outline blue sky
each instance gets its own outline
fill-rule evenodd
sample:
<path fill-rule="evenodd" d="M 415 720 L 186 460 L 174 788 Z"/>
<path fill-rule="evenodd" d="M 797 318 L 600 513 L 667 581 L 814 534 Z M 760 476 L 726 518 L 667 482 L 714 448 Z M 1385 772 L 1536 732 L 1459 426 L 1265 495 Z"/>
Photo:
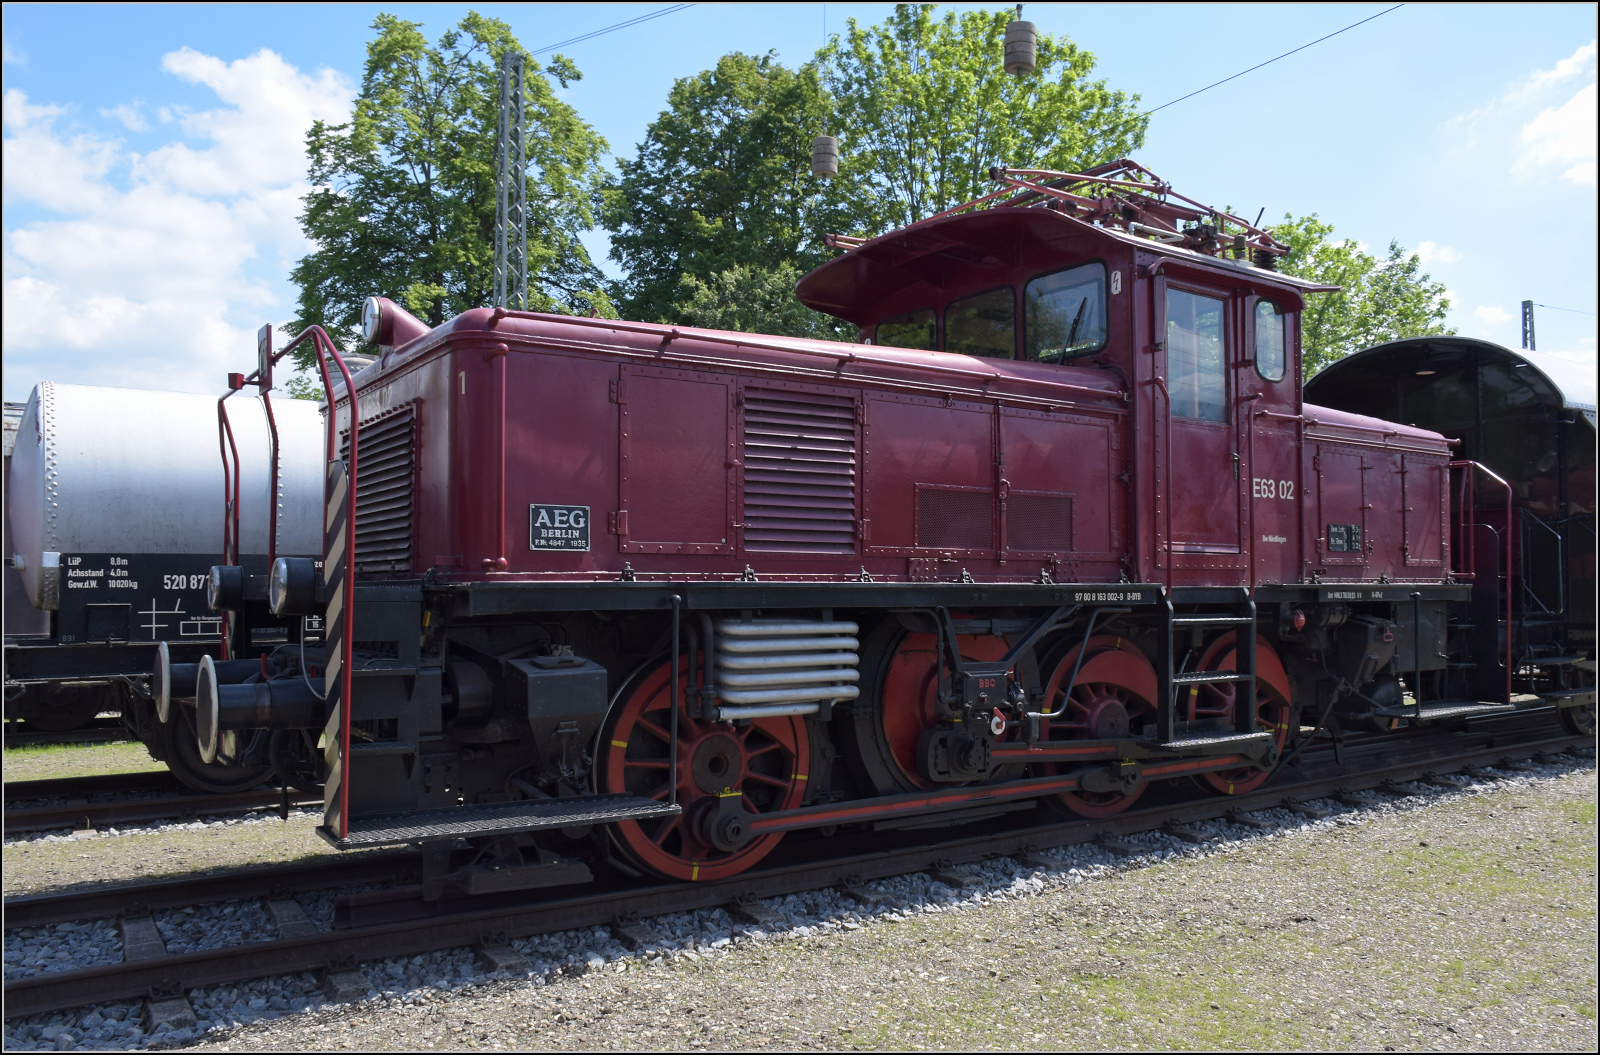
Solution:
<path fill-rule="evenodd" d="M 4 398 L 21 400 L 39 379 L 213 391 L 225 371 L 250 365 L 255 327 L 294 314 L 287 269 L 307 248 L 294 221 L 303 185 L 302 133 L 312 119 L 340 120 L 359 81 L 370 24 L 380 9 L 423 23 L 431 37 L 461 18 L 467 5 L 6 6 L 4 20 Z M 1595 9 L 1593 5 L 1410 5 L 1154 115 L 1141 161 L 1193 198 L 1271 217 L 1314 212 L 1379 253 L 1394 239 L 1422 253 L 1427 271 L 1450 288 L 1453 324 L 1462 332 L 1516 346 L 1522 299 L 1577 311 L 1538 310 L 1539 349 L 1594 363 L 1596 308 Z M 1024 16 L 1094 52 L 1100 77 L 1155 107 L 1380 11 L 1389 5 L 1028 5 Z M 620 154 L 631 154 L 675 79 L 699 72 L 727 51 L 776 52 L 785 63 L 801 63 L 848 18 L 876 23 L 890 10 L 883 4 L 702 5 L 563 49 L 586 75 L 566 97 Z M 475 9 L 508 21 L 528 48 L 539 48 L 661 8 L 665 4 L 481 5 Z"/>

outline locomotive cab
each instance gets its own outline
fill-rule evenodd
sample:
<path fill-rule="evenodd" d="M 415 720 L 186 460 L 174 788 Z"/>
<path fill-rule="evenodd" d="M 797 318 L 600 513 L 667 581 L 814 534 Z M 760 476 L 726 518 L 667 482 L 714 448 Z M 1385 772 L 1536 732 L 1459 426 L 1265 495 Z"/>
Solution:
<path fill-rule="evenodd" d="M 1136 501 L 1154 516 L 1138 520 L 1139 541 L 1126 559 L 1141 581 L 1247 584 L 1296 582 L 1301 578 L 1297 505 L 1301 482 L 1293 424 L 1300 417 L 1300 316 L 1306 294 L 1330 289 L 1239 259 L 1229 259 L 1085 221 L 1057 208 L 1012 208 L 955 214 L 869 241 L 806 276 L 796 291 L 806 305 L 858 324 L 865 341 L 881 347 L 928 350 L 1006 361 L 1008 373 L 1059 378 L 1115 377 L 1131 410 L 1123 443 L 1139 463 L 1117 469 L 1137 477 Z"/>

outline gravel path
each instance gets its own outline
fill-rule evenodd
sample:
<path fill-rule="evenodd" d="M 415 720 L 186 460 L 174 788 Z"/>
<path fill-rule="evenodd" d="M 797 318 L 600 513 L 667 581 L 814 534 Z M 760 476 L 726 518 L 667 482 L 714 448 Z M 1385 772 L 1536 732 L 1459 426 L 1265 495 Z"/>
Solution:
<path fill-rule="evenodd" d="M 1596 781 L 1593 760 L 1566 758 L 1560 765 L 1462 780 L 1459 790 L 1406 785 L 1409 795 L 1354 809 L 1319 801 L 1336 815 L 1317 822 L 1282 810 L 1255 815 L 1281 825 L 1266 833 L 1220 821 L 1195 826 L 1216 837 L 1200 848 L 1154 832 L 1129 839 L 1149 852 L 1120 860 L 1093 846 L 1063 849 L 1043 868 L 998 858 L 967 870 L 971 883 L 919 874 L 876 881 L 867 901 L 827 889 L 765 903 L 782 917 L 770 934 L 714 910 L 646 920 L 662 940 L 630 953 L 602 928 L 516 941 L 533 966 L 527 977 L 487 977 L 466 949 L 363 965 L 374 990 L 354 1005 L 325 1006 L 309 975 L 191 992 L 201 1029 L 146 1037 L 122 1005 L 7 1024 L 7 1049 L 200 1045 L 225 1050 L 463 1047 L 574 1049 L 822 1047 L 925 1048 L 1373 1047 L 1594 1050 L 1596 1042 Z M 212 931 L 241 923 L 211 911 Z M 36 959 L 41 946 L 28 940 L 16 956 Z"/>

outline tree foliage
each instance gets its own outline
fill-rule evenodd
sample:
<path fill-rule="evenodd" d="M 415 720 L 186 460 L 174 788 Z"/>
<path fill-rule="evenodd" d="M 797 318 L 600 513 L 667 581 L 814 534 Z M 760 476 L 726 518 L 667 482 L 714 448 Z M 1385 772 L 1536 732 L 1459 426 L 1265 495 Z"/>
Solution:
<path fill-rule="evenodd" d="M 684 274 L 676 309 L 685 324 L 709 328 L 830 340 L 854 340 L 857 334 L 856 326 L 808 308 L 793 293 L 802 273 L 794 263 L 784 261 L 767 270 L 756 265 L 740 264 L 704 279 L 691 274 Z"/>
<path fill-rule="evenodd" d="M 650 126 L 634 158 L 620 160 L 620 179 L 605 195 L 604 224 L 613 234 L 611 255 L 626 271 L 617 302 L 624 315 L 651 320 L 689 322 L 682 297 L 697 295 L 683 284 L 686 275 L 705 283 L 734 269 L 767 271 L 786 266 L 804 272 L 828 258 L 821 239 L 828 230 L 849 230 L 852 220 L 843 195 L 810 176 L 810 142 L 828 119 L 829 104 L 812 67 L 791 71 L 770 55 L 756 57 L 735 52 L 722 57 L 714 68 L 675 82 L 666 108 Z"/>
<path fill-rule="evenodd" d="M 295 329 L 321 323 L 339 342 L 353 346 L 363 300 L 371 294 L 386 295 L 432 325 L 492 300 L 495 214 L 495 145 L 498 122 L 499 61 L 507 51 L 523 51 L 506 23 L 473 13 L 430 45 L 419 24 L 381 13 L 375 21 L 359 94 L 350 121 L 340 125 L 314 124 L 307 137 L 311 191 L 304 200 L 301 229 L 316 246 L 290 273 L 301 293 Z M 564 86 L 582 76 L 571 62 L 559 55 L 542 69 L 530 60 L 525 80 L 528 163 L 528 262 L 530 303 L 541 310 L 608 310 L 601 279 L 578 237 L 592 225 L 606 143 L 556 96 L 550 77 Z"/>
<path fill-rule="evenodd" d="M 752 282 L 763 291 L 784 268 L 801 274 L 830 257 L 821 240 L 826 232 L 872 235 L 920 219 L 992 189 L 986 174 L 992 164 L 1073 168 L 1115 159 L 1142 145 L 1146 122 L 1132 97 L 1089 79 L 1095 59 L 1064 38 L 1040 34 L 1036 73 L 1015 79 L 1002 70 L 1005 11 L 950 13 L 936 20 L 928 6 L 904 4 L 884 24 L 863 29 L 853 22 L 800 70 L 788 70 L 773 57 L 728 54 L 712 69 L 679 81 L 633 158 L 622 160 L 619 182 L 607 193 L 603 224 L 612 232 L 612 257 L 628 274 L 618 288 L 618 307 L 631 317 L 688 323 L 691 300 L 705 318 L 707 297 L 733 295 L 732 281 Z M 825 131 L 840 140 L 840 174 L 829 182 L 810 176 L 810 140 Z M 793 320 L 804 336 L 815 331 L 808 315 L 784 311 L 763 318 Z"/>
<path fill-rule="evenodd" d="M 1291 247 L 1282 269 L 1289 274 L 1342 288 L 1338 293 L 1309 294 L 1302 318 L 1303 363 L 1306 377 L 1345 355 L 1374 345 L 1417 336 L 1455 334 L 1443 323 L 1450 307 L 1446 287 L 1421 271 L 1420 258 L 1391 239 L 1384 261 L 1362 251 L 1355 239 L 1334 240 L 1332 226 L 1314 214 L 1296 219 L 1290 216 L 1272 228 L 1273 237 Z"/>
<path fill-rule="evenodd" d="M 1126 156 L 1142 145 L 1149 118 L 1138 109 L 1138 98 L 1089 79 L 1096 59 L 1065 37 L 1038 34 L 1036 71 L 1018 78 L 1002 69 L 1005 25 L 1015 16 L 1008 10 L 950 12 L 935 20 L 933 5 L 900 4 L 884 23 L 863 29 L 852 19 L 843 38 L 835 37 L 820 55 L 828 88 L 837 102 L 842 171 L 848 169 L 870 187 L 871 213 L 863 218 L 877 231 L 911 223 L 993 190 L 987 172 L 992 165 L 1077 170 Z"/>

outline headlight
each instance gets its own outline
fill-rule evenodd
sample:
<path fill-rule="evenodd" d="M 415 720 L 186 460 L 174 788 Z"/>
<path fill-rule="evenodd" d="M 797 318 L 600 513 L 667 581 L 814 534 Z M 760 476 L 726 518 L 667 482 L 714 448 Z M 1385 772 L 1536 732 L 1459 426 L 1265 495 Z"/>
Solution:
<path fill-rule="evenodd" d="M 269 573 L 267 591 L 269 607 L 273 614 L 278 616 L 314 614 L 316 604 L 315 587 L 316 572 L 314 563 L 310 558 L 284 557 L 275 559 Z"/>
<path fill-rule="evenodd" d="M 378 343 L 382 319 L 382 313 L 378 297 L 368 297 L 363 305 L 362 316 L 362 333 L 364 341 L 370 344 Z"/>

